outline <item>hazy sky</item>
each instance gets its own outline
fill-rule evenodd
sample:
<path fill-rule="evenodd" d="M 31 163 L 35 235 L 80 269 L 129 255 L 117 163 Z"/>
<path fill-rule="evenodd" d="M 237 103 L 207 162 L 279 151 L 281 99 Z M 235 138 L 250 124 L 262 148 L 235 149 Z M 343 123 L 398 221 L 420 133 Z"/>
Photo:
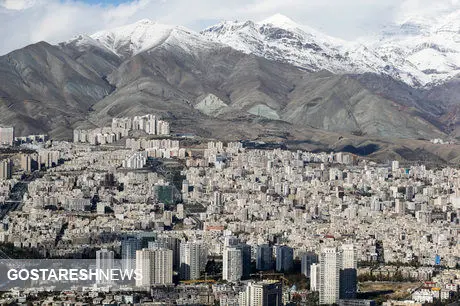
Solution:
<path fill-rule="evenodd" d="M 385 25 L 391 24 L 407 15 L 420 14 L 431 14 L 437 10 L 449 10 L 460 7 L 460 0 L 263 0 L 139 0 L 0 0 L 0 55 L 26 45 L 43 40 L 53 43 L 64 41 L 80 33 L 91 34 L 99 30 L 112 28 L 146 18 L 164 23 L 182 25 L 197 31 L 223 20 L 262 20 L 276 13 L 284 14 L 297 22 L 317 29 L 330 35 L 346 39 L 352 39 L 378 32 Z"/>

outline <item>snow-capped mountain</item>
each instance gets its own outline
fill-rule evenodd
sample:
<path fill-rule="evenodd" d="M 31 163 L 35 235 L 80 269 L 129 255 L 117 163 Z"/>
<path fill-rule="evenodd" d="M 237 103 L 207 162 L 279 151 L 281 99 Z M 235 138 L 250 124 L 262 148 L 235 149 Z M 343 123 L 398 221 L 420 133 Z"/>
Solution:
<path fill-rule="evenodd" d="M 274 60 L 288 62 L 307 69 L 316 71 L 324 69 L 334 72 L 363 73 L 370 70 L 366 66 L 366 61 L 359 60 L 371 57 L 373 61 L 379 61 L 367 48 L 356 48 L 357 52 L 362 51 L 362 57 L 351 58 L 349 52 L 353 47 L 345 41 L 333 38 L 304 26 L 299 25 L 287 17 L 280 15 L 275 15 L 267 19 L 256 23 L 251 21 L 243 22 L 230 22 L 226 21 L 206 29 L 200 33 L 213 41 L 220 42 L 246 53 L 251 53 Z"/>
<path fill-rule="evenodd" d="M 268 59 L 289 63 L 313 71 L 326 70 L 340 74 L 360 74 L 368 72 L 387 75 L 416 87 L 428 87 L 445 82 L 460 73 L 460 9 L 431 16 L 417 15 L 405 16 L 398 22 L 384 28 L 381 34 L 352 41 L 347 41 L 329 36 L 306 26 L 297 23 L 285 16 L 278 14 L 259 22 L 247 21 L 243 22 L 233 21 L 225 21 L 197 33 L 181 26 L 165 25 L 145 19 L 132 24 L 109 30 L 101 31 L 89 36 L 81 35 L 70 41 L 78 46 L 97 46 L 124 59 L 155 47 L 173 45 L 181 48 L 186 52 L 196 53 L 206 49 L 214 49 L 226 45 L 248 54 L 254 54 Z"/>
<path fill-rule="evenodd" d="M 408 16 L 398 24 L 388 27 L 378 39 L 372 40 L 366 43 L 383 58 L 402 71 L 408 72 L 422 85 L 438 84 L 452 78 L 460 73 L 460 10 L 443 14 L 435 17 L 413 16 Z M 407 79 L 403 79 L 404 82 L 410 83 Z"/>
<path fill-rule="evenodd" d="M 431 88 L 412 88 L 383 74 L 417 85 L 430 83 L 422 77 L 435 75 L 442 81 L 457 72 L 455 64 L 458 42 L 457 18 L 453 15 L 437 21 L 427 21 L 409 16 L 399 24 L 386 28 L 383 36 L 349 43 L 300 25 L 285 17 L 277 15 L 261 22 L 225 22 L 200 34 L 181 27 L 163 25 L 148 20 L 91 35 L 81 35 L 55 46 L 42 41 L 0 57 L 0 90 L 4 108 L 0 115 L 2 122 L 15 125 L 22 136 L 38 129 L 55 137 L 69 137 L 74 127 L 104 124 L 114 117 L 131 116 L 152 112 L 170 118 L 179 134 L 193 132 L 200 136 L 228 139 L 289 139 L 296 140 L 313 139 L 318 145 L 331 144 L 336 150 L 337 133 L 352 140 L 344 145 L 361 146 L 362 140 L 375 142 L 382 137 L 382 150 L 401 148 L 387 142 L 392 139 L 448 139 L 460 135 L 458 102 L 460 77 Z M 437 51 L 416 65 L 407 59 L 427 50 Z M 449 154 L 456 149 L 451 147 L 444 155 L 447 161 L 458 157 Z M 338 74 L 325 71 L 307 73 L 298 66 L 313 70 L 330 70 Z M 444 59 L 443 65 L 433 65 L 438 59 Z M 408 152 L 404 141 L 401 152 Z M 389 150 L 391 158 L 399 152 Z M 426 65 L 432 71 L 421 70 Z M 446 73 L 436 73 L 445 68 Z M 409 152 L 411 158 L 417 152 Z"/>
<path fill-rule="evenodd" d="M 302 25 L 298 24 L 287 17 L 278 14 L 259 22 L 230 22 L 226 21 L 203 30 L 201 34 L 213 41 L 225 44 L 246 53 L 251 53 L 274 60 L 287 62 L 314 71 L 325 69 L 335 73 L 359 73 L 370 72 L 380 74 L 387 74 L 412 86 L 427 86 L 445 81 L 460 73 L 460 34 L 459 16 L 460 10 L 434 19 L 428 19 L 418 16 L 413 16 L 403 22 L 389 27 L 379 36 L 351 42 L 331 37 Z"/>
<path fill-rule="evenodd" d="M 161 24 L 147 19 L 143 19 L 135 23 L 105 31 L 98 32 L 90 36 L 91 39 L 98 42 L 105 47 L 121 57 L 128 57 L 142 52 L 163 44 L 174 43 L 181 44 L 183 48 L 191 48 L 196 47 L 207 48 L 210 42 L 204 38 L 199 34 L 180 26 L 176 26 Z"/>
<path fill-rule="evenodd" d="M 83 51 L 87 49 L 89 47 L 93 47 L 100 48 L 107 52 L 111 52 L 116 54 L 113 50 L 109 48 L 105 45 L 89 36 L 85 34 L 80 34 L 67 41 L 61 44 L 74 44 L 78 50 Z"/>

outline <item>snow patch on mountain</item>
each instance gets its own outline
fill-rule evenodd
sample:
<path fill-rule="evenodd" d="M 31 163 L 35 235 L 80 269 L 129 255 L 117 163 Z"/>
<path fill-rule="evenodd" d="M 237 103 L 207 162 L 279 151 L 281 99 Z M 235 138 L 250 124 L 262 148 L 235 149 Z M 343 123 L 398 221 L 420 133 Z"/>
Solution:
<path fill-rule="evenodd" d="M 228 46 L 248 54 L 253 54 L 272 60 L 286 62 L 311 71 L 328 70 L 334 73 L 360 74 L 368 72 L 387 75 L 415 87 L 440 84 L 460 74 L 460 9 L 429 15 L 404 15 L 395 23 L 384 28 L 381 33 L 372 37 L 361 38 L 354 41 L 347 41 L 332 37 L 304 25 L 299 24 L 284 15 L 277 14 L 259 22 L 247 21 L 225 21 L 197 33 L 184 27 L 167 25 L 144 19 L 133 24 L 98 32 L 90 36 L 81 35 L 73 39 L 77 46 L 96 46 L 114 53 L 124 59 L 159 46 L 181 48 L 185 54 L 202 54 L 202 50 L 215 49 Z"/>
<path fill-rule="evenodd" d="M 432 85 L 442 83 L 460 74 L 460 10 L 437 16 L 418 16 L 420 15 L 407 16 L 400 22 L 389 27 L 377 38 L 368 42 L 368 45 L 383 58 L 388 59 L 397 69 L 410 73 L 415 81 L 417 81 L 422 85 Z"/>
<path fill-rule="evenodd" d="M 346 41 L 329 36 L 303 25 L 298 24 L 288 17 L 278 14 L 259 22 L 248 21 L 244 22 L 232 22 L 226 21 L 201 31 L 202 35 L 213 41 L 222 43 L 246 53 L 251 53 L 274 60 L 287 62 L 309 70 L 317 71 L 323 69 L 336 73 L 360 73 L 369 72 L 389 75 L 412 86 L 427 86 L 443 82 L 460 73 L 459 63 L 460 59 L 460 11 L 454 11 L 436 18 L 421 16 L 406 16 L 399 24 L 395 24 L 386 28 L 381 35 L 355 41 Z"/>
<path fill-rule="evenodd" d="M 137 54 L 143 51 L 147 50 L 160 44 L 169 36 L 174 27 L 153 22 L 147 19 L 144 19 L 132 24 L 116 28 L 111 30 L 98 32 L 90 36 L 95 40 L 96 40 L 115 53 L 122 56 L 129 56 Z"/>
<path fill-rule="evenodd" d="M 288 18 L 277 15 L 257 23 L 249 21 L 245 22 L 230 22 L 226 21 L 204 30 L 201 34 L 211 40 L 225 44 L 244 52 L 251 53 L 274 60 L 287 62 L 306 69 L 314 71 L 325 69 L 335 73 L 355 73 L 374 72 L 381 73 L 385 69 L 391 72 L 393 68 L 389 67 L 385 68 L 385 62 L 372 50 L 363 45 L 334 38 L 296 23 Z"/>
<path fill-rule="evenodd" d="M 91 35 L 91 38 L 97 41 L 120 56 L 125 57 L 129 57 L 143 52 L 161 45 L 164 46 L 173 46 L 182 48 L 186 52 L 191 52 L 201 48 L 202 49 L 215 47 L 216 45 L 197 33 L 190 30 L 184 27 L 179 26 L 167 25 L 155 22 L 148 19 L 144 19 L 135 23 L 105 31 L 101 31 Z"/>
<path fill-rule="evenodd" d="M 70 44 L 74 44 L 80 52 L 81 51 L 86 51 L 89 47 L 93 47 L 102 49 L 107 52 L 111 53 L 115 53 L 110 49 L 105 46 L 105 45 L 85 34 L 81 34 L 76 36 L 65 42 L 62 43 L 65 45 Z"/>

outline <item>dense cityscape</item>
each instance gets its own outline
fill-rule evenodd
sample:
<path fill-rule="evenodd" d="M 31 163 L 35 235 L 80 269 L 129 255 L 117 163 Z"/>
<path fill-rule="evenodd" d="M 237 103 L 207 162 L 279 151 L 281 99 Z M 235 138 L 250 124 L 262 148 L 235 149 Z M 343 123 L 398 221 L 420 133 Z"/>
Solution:
<path fill-rule="evenodd" d="M 2 223 L 0 235 L 2 261 L 23 258 L 93 260 L 98 269 L 111 269 L 116 266 L 141 271 L 142 277 L 128 289 L 120 290 L 110 281 L 101 281 L 60 292 L 44 285 L 10 289 L 1 295 L 1 304 L 30 303 L 40 305 L 114 305 L 134 303 L 157 305 L 302 305 L 328 304 L 349 305 L 414 305 L 445 303 L 457 299 L 460 282 L 460 169 L 447 166 L 427 166 L 421 163 L 405 164 L 396 160 L 382 163 L 344 152 L 312 152 L 274 148 L 251 148 L 243 142 L 224 142 L 171 133 L 168 122 L 155 115 L 113 118 L 111 126 L 89 130 L 75 129 L 73 142 L 49 140 L 45 135 L 14 137 L 14 127 L 0 127 L 0 142 L 4 147 L 0 164 Z"/>
<path fill-rule="evenodd" d="M 224 1 L 192 0 L 0 0 L 0 305 L 49 306 L 129 305 L 286 306 L 332 305 L 345 306 L 460 306 L 460 0 L 307 0 L 242 0 Z"/>

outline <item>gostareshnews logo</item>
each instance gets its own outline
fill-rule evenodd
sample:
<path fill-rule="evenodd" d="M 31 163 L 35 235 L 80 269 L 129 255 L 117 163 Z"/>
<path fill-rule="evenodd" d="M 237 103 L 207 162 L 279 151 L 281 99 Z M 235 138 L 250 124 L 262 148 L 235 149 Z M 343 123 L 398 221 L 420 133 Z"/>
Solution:
<path fill-rule="evenodd" d="M 15 260 L 17 259 L 10 259 L 8 260 L 0 260 L 0 291 L 7 291 L 13 289 L 31 289 L 52 291 L 96 289 L 99 288 L 106 290 L 122 290 L 141 291 L 149 288 L 148 274 L 150 272 L 148 268 L 145 269 L 137 268 L 134 261 L 119 260 L 110 259 L 105 261 L 69 259 Z"/>

